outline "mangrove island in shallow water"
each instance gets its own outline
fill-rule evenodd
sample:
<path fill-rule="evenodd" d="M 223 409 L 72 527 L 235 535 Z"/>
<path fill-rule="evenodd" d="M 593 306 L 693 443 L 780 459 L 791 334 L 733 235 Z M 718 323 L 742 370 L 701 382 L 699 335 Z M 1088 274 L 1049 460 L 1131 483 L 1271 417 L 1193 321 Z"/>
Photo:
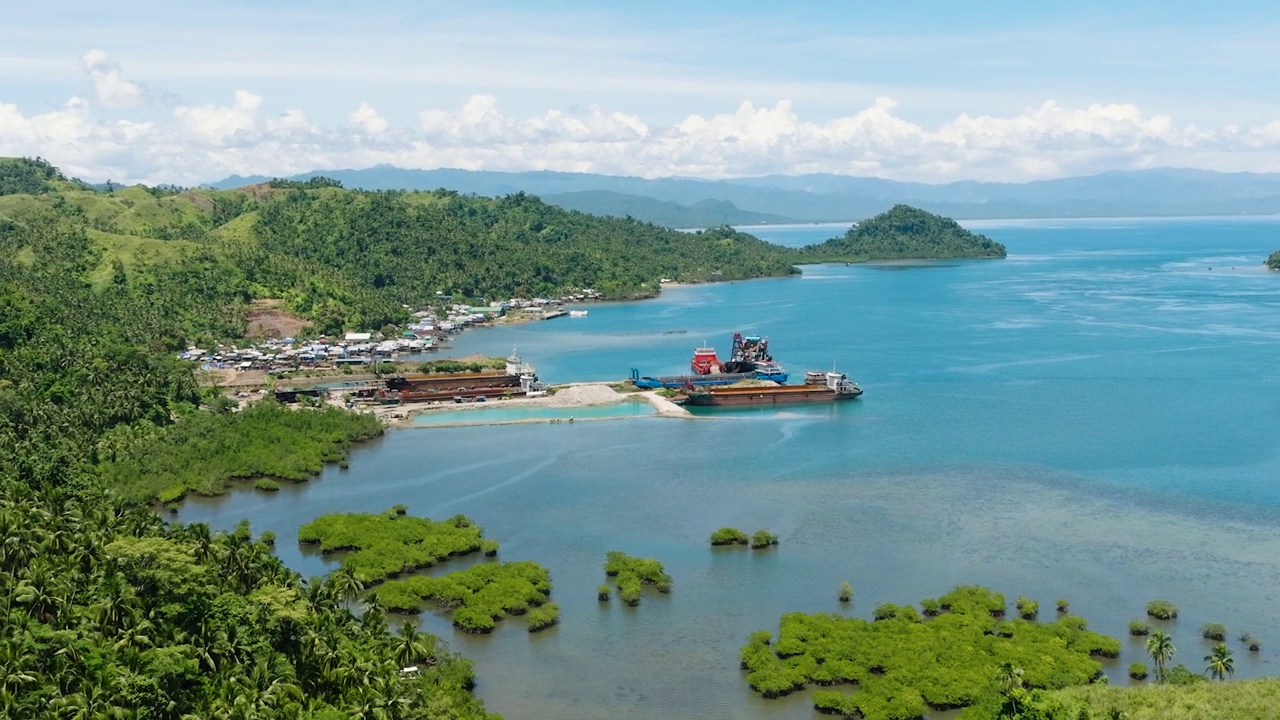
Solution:
<path fill-rule="evenodd" d="M 1119 656 L 1120 641 L 1088 630 L 1084 619 L 1067 615 L 1046 623 L 1021 619 L 1005 620 L 1005 597 L 981 587 L 962 586 L 925 603 L 927 619 L 913 606 L 878 605 L 873 622 L 829 613 L 792 613 L 782 616 L 777 637 L 765 629 L 753 634 L 739 656 L 749 685 L 766 697 L 779 697 L 810 686 L 850 685 L 854 691 L 821 690 L 812 696 L 817 710 L 870 720 L 891 720 L 922 717 L 927 711 L 980 706 L 974 718 L 1004 701 L 995 683 L 1001 672 L 1016 669 L 1021 688 L 1054 689 L 1090 683 L 1102 678 L 1102 666 L 1097 658 Z"/>

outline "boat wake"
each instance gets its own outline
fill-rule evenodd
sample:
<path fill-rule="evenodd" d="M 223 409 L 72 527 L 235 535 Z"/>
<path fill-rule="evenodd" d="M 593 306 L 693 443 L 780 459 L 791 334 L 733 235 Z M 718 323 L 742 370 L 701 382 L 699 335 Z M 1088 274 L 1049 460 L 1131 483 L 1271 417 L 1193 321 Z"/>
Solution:
<path fill-rule="evenodd" d="M 428 516 L 438 517 L 444 509 L 491 493 L 515 484 L 537 473 L 559 461 L 561 453 L 554 456 L 509 478 L 489 487 L 448 501 L 432 509 Z"/>

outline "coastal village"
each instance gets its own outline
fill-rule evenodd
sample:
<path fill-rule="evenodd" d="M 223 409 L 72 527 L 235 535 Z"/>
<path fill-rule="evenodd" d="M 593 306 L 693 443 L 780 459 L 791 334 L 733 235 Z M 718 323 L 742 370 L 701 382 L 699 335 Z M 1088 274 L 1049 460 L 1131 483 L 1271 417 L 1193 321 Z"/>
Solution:
<path fill-rule="evenodd" d="M 400 356 L 433 352 L 448 348 L 448 338 L 466 329 L 497 324 L 513 324 L 587 315 L 587 310 L 568 310 L 567 305 L 600 300 L 603 295 L 589 288 L 556 298 L 512 298 L 477 306 L 454 302 L 452 297 L 442 296 L 440 304 L 423 307 L 410 314 L 410 322 L 395 333 L 379 331 L 347 332 L 341 337 L 322 336 L 311 339 L 291 337 L 266 337 L 244 344 L 221 344 L 210 348 L 190 347 L 179 354 L 180 359 L 198 362 L 204 370 L 263 370 L 271 374 L 280 374 L 302 369 L 336 369 L 345 366 L 365 366 L 384 361 L 391 361 Z"/>

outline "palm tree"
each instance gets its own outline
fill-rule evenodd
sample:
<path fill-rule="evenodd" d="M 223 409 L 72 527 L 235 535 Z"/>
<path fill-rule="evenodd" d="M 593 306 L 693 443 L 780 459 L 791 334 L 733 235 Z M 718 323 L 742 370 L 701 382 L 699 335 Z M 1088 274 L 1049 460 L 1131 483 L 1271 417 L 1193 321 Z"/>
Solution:
<path fill-rule="evenodd" d="M 1234 661 L 1230 651 L 1225 643 L 1218 643 L 1204 659 L 1206 663 L 1206 673 L 1211 677 L 1221 681 L 1234 674 Z"/>
<path fill-rule="evenodd" d="M 997 674 L 997 679 L 1001 692 L 1007 695 L 1015 689 L 1023 687 L 1023 669 L 1010 662 L 1005 662 L 1001 664 Z"/>
<path fill-rule="evenodd" d="M 1176 652 L 1176 648 L 1168 634 L 1159 630 L 1154 630 L 1148 638 L 1146 645 L 1147 651 L 1155 666 L 1157 679 L 1163 681 L 1165 674 L 1165 665 L 1172 659 Z"/>
<path fill-rule="evenodd" d="M 430 664 L 435 664 L 430 656 L 432 652 L 428 637 L 419 631 L 415 623 L 405 619 L 397 633 L 396 652 L 396 658 L 401 667 L 407 667 L 425 659 Z"/>
<path fill-rule="evenodd" d="M 996 678 L 1000 692 L 1008 704 L 1010 709 L 1016 717 L 1018 712 L 1017 701 L 1017 694 L 1023 687 L 1023 669 L 1011 662 L 1007 661 L 1001 664 L 997 672 Z"/>
<path fill-rule="evenodd" d="M 352 567 L 347 563 L 331 574 L 330 583 L 333 594 L 342 600 L 348 603 L 355 600 L 363 589 L 363 584 L 358 580 Z"/>

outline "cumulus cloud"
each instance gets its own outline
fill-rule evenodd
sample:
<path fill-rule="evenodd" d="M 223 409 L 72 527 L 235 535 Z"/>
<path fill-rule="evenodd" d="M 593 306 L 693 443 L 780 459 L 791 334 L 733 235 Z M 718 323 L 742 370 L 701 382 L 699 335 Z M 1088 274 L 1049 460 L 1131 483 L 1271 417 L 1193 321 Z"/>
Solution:
<path fill-rule="evenodd" d="M 0 104 L 0 155 L 42 155 L 85 179 L 196 184 L 235 174 L 284 175 L 319 169 L 389 164 L 410 168 L 450 167 L 512 171 L 546 169 L 655 177 L 676 175 L 713 178 L 821 172 L 932 182 L 972 179 L 1013 182 L 1132 168 L 1178 166 L 1225 170 L 1272 170 L 1280 160 L 1280 120 L 1256 127 L 1201 128 L 1124 103 L 1068 107 L 1049 101 L 1010 115 L 964 114 L 930 128 L 911 121 L 894 100 L 884 97 L 841 116 L 820 121 L 805 119 L 788 100 L 761 107 L 749 101 L 712 115 L 691 115 L 673 124 L 652 124 L 637 116 L 595 106 L 516 117 L 503 112 L 496 97 L 478 94 L 456 109 L 424 109 L 412 125 L 397 125 L 366 103 L 358 106 L 339 127 L 317 125 L 300 109 L 272 113 L 263 97 L 241 90 L 224 104 L 179 104 L 141 122 L 104 117 L 104 92 L 117 107 L 146 98 L 114 80 L 95 82 L 95 100 L 73 99 L 57 110 L 27 116 L 17 106 Z M 102 55 L 89 53 L 85 64 L 108 77 L 111 65 Z"/>
<path fill-rule="evenodd" d="M 199 106 L 180 106 L 173 111 L 179 131 L 207 144 L 216 145 L 236 144 L 255 141 L 261 137 L 263 120 L 261 113 L 263 97 L 242 90 L 235 93 L 234 101 L 229 107 L 210 104 Z"/>
<path fill-rule="evenodd" d="M 348 122 L 368 135 L 378 135 L 387 130 L 390 124 L 378 111 L 366 103 L 362 103 L 359 107 L 348 116 Z"/>
<path fill-rule="evenodd" d="M 91 80 L 96 101 L 104 108 L 113 109 L 125 109 L 142 107 L 149 102 L 147 90 L 137 83 L 124 79 L 119 65 L 108 57 L 105 52 L 95 49 L 85 54 L 81 59 L 81 65 Z"/>

